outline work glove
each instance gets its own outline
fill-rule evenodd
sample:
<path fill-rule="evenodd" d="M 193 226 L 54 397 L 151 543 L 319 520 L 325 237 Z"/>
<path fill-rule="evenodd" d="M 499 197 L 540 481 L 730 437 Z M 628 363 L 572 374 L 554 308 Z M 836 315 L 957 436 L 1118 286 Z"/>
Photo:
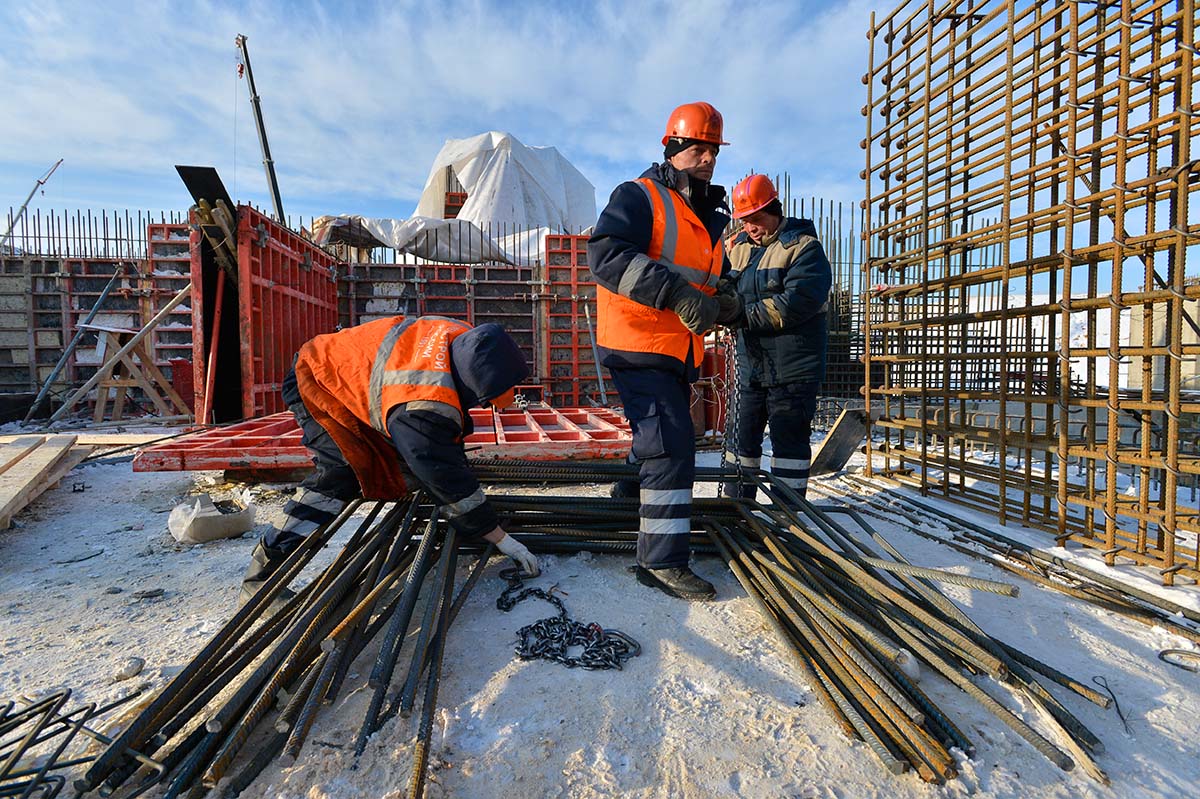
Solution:
<path fill-rule="evenodd" d="M 744 318 L 743 302 L 738 294 L 734 291 L 723 292 L 719 290 L 716 296 L 719 306 L 719 310 L 716 320 L 717 324 L 729 327 L 738 327 Z"/>
<path fill-rule="evenodd" d="M 721 305 L 716 297 L 710 296 L 681 280 L 671 294 L 666 305 L 675 312 L 688 330 L 697 335 L 703 335 L 715 326 Z"/>
<path fill-rule="evenodd" d="M 506 534 L 495 545 L 500 552 L 512 558 L 527 576 L 534 577 L 539 574 L 540 570 L 536 556 L 526 547 L 513 537 Z"/>

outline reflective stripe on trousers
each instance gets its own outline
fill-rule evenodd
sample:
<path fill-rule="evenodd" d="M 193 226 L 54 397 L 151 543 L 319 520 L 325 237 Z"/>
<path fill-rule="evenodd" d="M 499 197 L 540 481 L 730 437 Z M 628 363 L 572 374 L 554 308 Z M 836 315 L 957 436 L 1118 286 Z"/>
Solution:
<path fill-rule="evenodd" d="M 320 527 L 334 520 L 346 505 L 344 501 L 301 486 L 296 489 L 284 508 L 286 518 L 281 528 L 272 527 L 263 537 L 263 543 L 267 546 L 289 550 Z"/>
<path fill-rule="evenodd" d="M 738 450 L 735 457 L 743 461 L 761 458 L 763 435 L 769 421 L 772 453 L 771 464 L 772 477 L 797 491 L 801 496 L 805 496 L 811 456 L 810 442 L 812 421 L 815 414 L 818 383 L 789 384 L 767 387 L 743 381 L 738 388 L 738 410 L 736 438 Z M 739 494 L 746 498 L 755 498 L 755 487 L 743 485 Z M 733 457 L 727 452 L 726 459 Z"/>
<path fill-rule="evenodd" d="M 633 433 L 631 460 L 639 465 L 640 520 L 637 553 L 638 564 L 646 568 L 684 567 L 688 564 L 692 489 L 694 480 L 694 433 L 690 413 L 690 388 L 682 378 L 660 369 L 610 369 Z"/>

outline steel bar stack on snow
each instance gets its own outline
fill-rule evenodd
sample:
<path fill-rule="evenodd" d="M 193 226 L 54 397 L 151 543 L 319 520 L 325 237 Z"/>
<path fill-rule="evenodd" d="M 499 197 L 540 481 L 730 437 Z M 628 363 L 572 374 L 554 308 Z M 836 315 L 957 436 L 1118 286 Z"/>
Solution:
<path fill-rule="evenodd" d="M 283 590 L 339 530 L 356 522 L 360 504 L 352 502 L 335 521 L 311 534 L 259 591 L 144 708 L 74 784 L 78 791 L 133 797 L 159 785 L 165 797 L 201 795 L 208 789 L 236 796 L 277 756 L 289 764 L 299 757 L 321 707 L 334 701 L 348 677 L 350 666 L 373 640 L 379 644 L 367 681 L 371 696 L 353 747 L 357 758 L 386 721 L 417 712 L 409 796 L 423 796 L 441 668 L 452 623 L 495 549 L 459 542 L 433 506 L 419 495 L 405 502 L 374 504 L 328 567 L 287 602 Z M 1092 759 L 1104 749 L 1042 683 L 1043 678 L 1107 706 L 1108 699 L 981 630 L 932 584 L 937 580 L 1015 597 L 1014 586 L 911 565 L 858 514 L 847 509 L 812 505 L 762 472 L 750 472 L 767 501 L 697 498 L 693 509 L 693 548 L 723 558 L 806 681 L 850 738 L 862 739 L 893 774 L 913 768 L 926 781 L 941 782 L 956 775 L 955 748 L 970 756 L 972 743 L 918 685 L 911 663 L 919 661 L 927 675 L 936 673 L 975 698 L 1064 770 L 1080 764 L 1099 780 L 1106 779 Z M 636 499 L 518 494 L 505 488 L 550 483 L 604 483 L 635 474 L 627 464 L 488 462 L 477 468 L 505 528 L 537 553 L 612 552 L 630 555 L 635 547 L 639 508 Z M 1041 712 L 1039 732 L 981 688 L 987 676 L 1020 692 Z M 456 558 L 478 554 L 474 567 L 455 595 Z M 722 481 L 732 476 L 718 469 L 698 469 L 700 481 Z M 409 664 L 403 676 L 397 673 L 402 657 Z"/>
<path fill-rule="evenodd" d="M 842 475 L 839 479 L 847 490 L 841 492 L 826 485 L 816 485 L 816 492 L 839 503 L 854 507 L 859 513 L 885 519 L 914 533 L 996 566 L 1040 585 L 1096 605 L 1108 611 L 1150 626 L 1166 628 L 1172 633 L 1200 644 L 1200 612 L 1137 588 L 1092 569 L 989 528 L 966 520 L 959 514 L 951 514 L 912 496 L 899 486 L 879 477 L 869 480 L 856 475 Z M 899 521 L 900 514 L 909 522 Z"/>
<path fill-rule="evenodd" d="M 1077 763 L 1101 783 L 1109 780 L 1093 759 L 1104 751 L 1103 744 L 1054 697 L 1041 681 L 1053 682 L 1107 709 L 1109 698 L 983 631 L 931 583 L 936 580 L 1015 597 L 1015 586 L 913 566 L 856 511 L 810 504 L 785 485 L 772 483 L 768 473 L 749 471 L 743 477 L 755 481 L 770 503 L 696 499 L 692 527 L 704 531 L 815 690 L 850 737 L 865 741 L 889 770 L 896 774 L 911 767 L 926 781 L 941 782 L 956 775 L 951 747 L 971 755 L 974 746 L 914 682 L 898 661 L 917 660 L 974 698 L 1059 767 L 1070 771 Z M 539 536 L 525 541 L 538 552 L 540 540 L 556 550 L 632 547 L 633 536 L 619 532 L 636 525 L 637 501 L 540 497 L 523 508 L 512 508 L 518 498 L 508 497 L 498 503 L 508 531 Z M 611 480 L 632 475 L 627 465 L 592 466 L 497 463 L 480 466 L 482 474 L 494 482 Z M 962 674 L 988 677 L 1028 698 L 1057 745 Z M 833 517 L 847 515 L 883 552 L 853 535 Z M 697 480 L 718 480 L 730 477 L 719 469 L 698 468 Z"/>

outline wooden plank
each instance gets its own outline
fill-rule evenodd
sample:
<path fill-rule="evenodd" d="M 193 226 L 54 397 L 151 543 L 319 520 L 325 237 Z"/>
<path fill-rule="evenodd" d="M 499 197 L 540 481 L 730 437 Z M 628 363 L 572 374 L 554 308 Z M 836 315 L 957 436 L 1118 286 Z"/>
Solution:
<path fill-rule="evenodd" d="M 11 442 L 5 442 L 4 446 L 0 448 L 0 474 L 6 472 L 43 443 L 46 437 L 41 435 L 27 436 L 14 437 Z"/>
<path fill-rule="evenodd" d="M 47 490 L 53 488 L 77 466 L 96 449 L 91 446 L 81 446 L 77 444 L 70 449 L 54 467 L 36 489 L 36 493 L 31 497 L 27 505 Z"/>
<path fill-rule="evenodd" d="M 818 449 L 813 456 L 810 468 L 810 476 L 832 473 L 842 470 L 850 458 L 857 450 L 865 435 L 867 415 L 863 408 L 846 408 L 842 412 Z"/>
<path fill-rule="evenodd" d="M 0 475 L 0 529 L 7 529 L 13 515 L 44 490 L 45 479 L 54 472 L 55 467 L 77 441 L 74 435 L 53 435 L 19 462 L 19 466 Z"/>
<path fill-rule="evenodd" d="M 83 431 L 71 431 L 77 438 L 76 445 L 112 446 L 139 445 L 160 439 L 166 436 L 177 434 L 179 429 L 150 433 L 94 433 Z M 0 436 L 0 445 L 8 444 L 30 436 L 9 434 Z M 123 423 L 129 426 L 134 426 L 137 420 L 127 420 Z M 157 420 L 149 418 L 145 424 L 150 425 L 157 424 Z M 45 435 L 32 437 L 39 441 L 44 440 Z M 0 454 L 5 450 L 0 449 Z"/>

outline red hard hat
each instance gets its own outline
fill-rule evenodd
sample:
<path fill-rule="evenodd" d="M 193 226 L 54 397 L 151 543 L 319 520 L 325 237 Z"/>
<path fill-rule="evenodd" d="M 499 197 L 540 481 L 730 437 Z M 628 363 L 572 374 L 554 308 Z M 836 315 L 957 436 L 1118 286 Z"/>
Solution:
<path fill-rule="evenodd" d="M 723 126 L 723 117 L 711 104 L 704 102 L 696 102 L 680 105 L 670 115 L 662 141 L 664 147 L 672 137 L 695 140 L 720 145 L 730 144 L 722 140 Z"/>
<path fill-rule="evenodd" d="M 742 219 L 764 208 L 778 198 L 778 193 L 771 181 L 766 175 L 758 174 L 752 174 L 738 183 L 732 192 L 733 218 Z"/>

